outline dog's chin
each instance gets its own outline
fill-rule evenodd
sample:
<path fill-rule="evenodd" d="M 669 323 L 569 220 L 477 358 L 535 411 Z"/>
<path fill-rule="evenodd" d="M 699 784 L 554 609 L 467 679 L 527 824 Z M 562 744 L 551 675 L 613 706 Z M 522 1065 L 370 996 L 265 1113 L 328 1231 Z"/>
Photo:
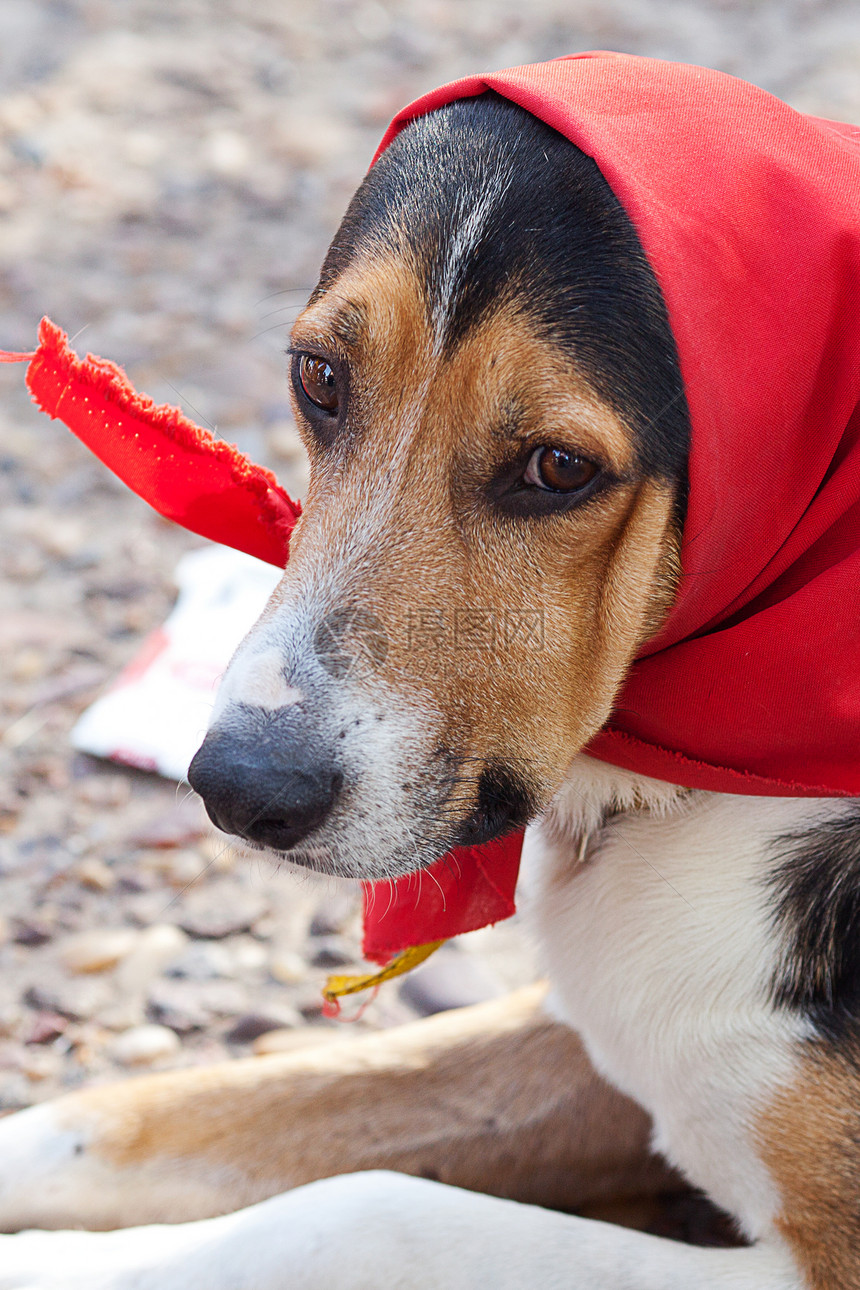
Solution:
<path fill-rule="evenodd" d="M 282 851 L 238 837 L 231 837 L 231 843 L 239 853 L 257 861 L 266 859 L 279 868 L 286 868 L 300 875 L 310 872 L 325 876 L 369 882 L 394 881 L 429 868 L 457 843 L 454 839 L 450 843 L 426 841 L 423 845 L 398 848 L 392 852 L 365 840 L 331 843 L 309 839 L 298 847 Z"/>
<path fill-rule="evenodd" d="M 519 819 L 498 813 L 492 821 L 477 817 L 464 820 L 447 840 L 425 839 L 423 844 L 407 846 L 389 851 L 364 840 L 347 843 L 326 843 L 309 839 L 299 847 L 281 851 L 239 838 L 233 838 L 234 847 L 250 859 L 267 859 L 275 866 L 292 870 L 298 874 L 315 873 L 324 876 L 368 882 L 394 881 L 427 869 L 457 848 L 482 845 L 508 835 L 522 825 Z"/>

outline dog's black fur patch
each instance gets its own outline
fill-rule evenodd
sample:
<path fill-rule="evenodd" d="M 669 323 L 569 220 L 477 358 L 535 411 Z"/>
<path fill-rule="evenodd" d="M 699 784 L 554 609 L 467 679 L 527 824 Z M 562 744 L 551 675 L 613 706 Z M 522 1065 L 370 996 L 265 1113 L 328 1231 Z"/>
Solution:
<path fill-rule="evenodd" d="M 535 816 L 538 806 L 536 796 L 522 775 L 513 768 L 500 762 L 490 762 L 482 770 L 478 784 L 477 802 L 468 818 L 460 826 L 453 846 L 477 845 L 490 841 L 525 825 Z"/>
<path fill-rule="evenodd" d="M 807 830 L 783 836 L 774 844 L 778 860 L 769 877 L 769 886 L 776 899 L 775 918 L 783 946 L 782 962 L 773 987 L 777 1003 L 807 1015 L 820 1035 L 837 1041 L 860 1036 L 860 804 L 851 802 L 840 816 Z"/>
<path fill-rule="evenodd" d="M 387 246 L 409 257 L 425 290 L 428 313 L 444 316 L 444 348 L 451 349 L 501 302 L 515 304 L 546 336 L 548 342 L 567 350 L 601 397 L 622 417 L 635 436 L 639 469 L 646 476 L 670 480 L 678 484 L 682 511 L 689 440 L 689 417 L 677 351 L 660 288 L 628 216 L 593 161 L 567 139 L 519 107 L 493 93 L 449 105 L 410 124 L 384 152 L 355 195 L 325 260 L 317 293 L 325 291 L 357 253 Z M 478 238 L 460 262 L 449 254 L 470 215 L 486 201 Z"/>

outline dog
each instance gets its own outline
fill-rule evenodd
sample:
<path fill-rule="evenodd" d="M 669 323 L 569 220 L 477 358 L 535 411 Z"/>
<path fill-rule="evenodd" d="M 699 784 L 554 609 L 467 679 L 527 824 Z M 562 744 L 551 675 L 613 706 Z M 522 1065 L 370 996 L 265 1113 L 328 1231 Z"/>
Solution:
<path fill-rule="evenodd" d="M 660 285 L 627 212 L 592 158 L 515 102 L 487 91 L 416 118 L 386 148 L 355 196 L 289 342 L 295 411 L 313 468 L 285 579 L 230 665 L 191 778 L 218 826 L 288 863 L 346 877 L 385 881 L 426 867 L 453 846 L 484 842 L 526 824 L 527 915 L 553 985 L 548 1003 L 541 988 L 331 1048 L 161 1075 L 77 1093 L 0 1123 L 0 1215 L 4 1228 L 123 1228 L 118 1231 L 29 1231 L 0 1238 L 0 1290 L 364 1290 L 381 1285 L 419 1290 L 841 1290 L 860 1285 L 860 1069 L 856 1039 L 860 946 L 860 811 L 851 796 L 734 794 L 648 776 L 582 752 L 607 721 L 638 655 L 666 622 L 681 580 L 691 422 L 677 346 Z M 570 1213 L 612 1196 L 655 1195 L 680 1174 L 732 1216 L 745 1246 L 696 1248 Z M 360 606 L 385 628 L 385 655 L 344 675 L 320 664 L 318 624 L 344 604 Z M 451 622 L 473 607 L 539 616 L 543 638 L 458 642 Z"/>

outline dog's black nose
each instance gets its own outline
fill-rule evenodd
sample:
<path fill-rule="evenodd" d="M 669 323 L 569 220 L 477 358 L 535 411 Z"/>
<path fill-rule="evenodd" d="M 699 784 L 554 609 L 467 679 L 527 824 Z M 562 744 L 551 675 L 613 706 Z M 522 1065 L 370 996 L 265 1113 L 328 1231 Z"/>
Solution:
<path fill-rule="evenodd" d="M 300 738 L 294 719 L 267 712 L 258 715 L 251 710 L 248 719 L 227 729 L 210 731 L 192 761 L 188 773 L 189 783 L 201 797 L 212 822 L 223 831 L 276 850 L 290 850 L 314 831 L 330 813 L 342 785 L 342 776 L 325 755 L 316 756 L 311 740 Z"/>

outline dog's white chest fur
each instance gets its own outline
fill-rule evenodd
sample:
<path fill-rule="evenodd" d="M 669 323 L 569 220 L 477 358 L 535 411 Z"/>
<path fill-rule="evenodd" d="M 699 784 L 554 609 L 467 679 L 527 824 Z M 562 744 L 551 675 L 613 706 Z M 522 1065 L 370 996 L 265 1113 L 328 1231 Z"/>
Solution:
<path fill-rule="evenodd" d="M 777 834 L 808 821 L 817 803 L 686 792 L 580 757 L 546 818 L 526 835 L 527 912 L 544 949 L 559 1014 L 580 1032 L 598 1069 L 653 1114 L 656 1146 L 719 1203 L 741 1216 L 750 1237 L 764 1231 L 780 1204 L 755 1148 L 754 1122 L 775 1088 L 793 1078 L 792 1048 L 802 1024 L 775 1010 L 768 991 L 780 950 L 766 904 L 767 843 Z"/>

